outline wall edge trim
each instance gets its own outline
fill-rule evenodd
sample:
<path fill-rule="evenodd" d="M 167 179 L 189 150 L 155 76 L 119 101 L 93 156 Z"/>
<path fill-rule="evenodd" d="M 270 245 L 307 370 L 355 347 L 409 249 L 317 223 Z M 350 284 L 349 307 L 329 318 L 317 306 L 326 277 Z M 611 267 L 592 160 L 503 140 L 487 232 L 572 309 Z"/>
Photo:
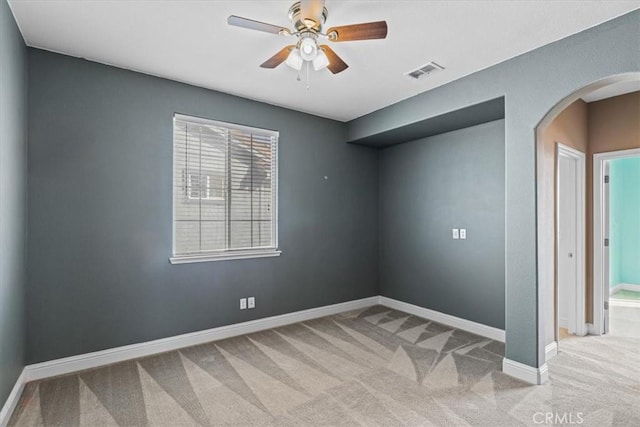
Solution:
<path fill-rule="evenodd" d="M 62 358 L 52 360 L 25 366 L 10 395 L 0 412 L 0 426 L 5 426 L 18 403 L 24 387 L 28 382 L 81 371 L 133 359 L 250 333 L 367 307 L 378 304 L 473 333 L 501 342 L 505 342 L 505 331 L 500 329 L 383 296 L 375 296 L 365 298 L 243 322 L 175 336 Z"/>
<path fill-rule="evenodd" d="M 258 319 L 160 339 L 139 343 L 37 363 L 25 366 L 22 378 L 23 382 L 27 382 L 62 375 L 165 352 L 218 340 L 251 333 L 348 311 L 363 308 L 374 305 L 378 302 L 378 296 L 365 298 Z"/>
<path fill-rule="evenodd" d="M 503 359 L 503 373 L 530 384 L 537 385 L 545 384 L 549 378 L 548 366 L 545 362 L 540 368 L 535 368 L 525 364 L 506 358 Z"/>
<path fill-rule="evenodd" d="M 430 320 L 486 337 L 496 341 L 505 342 L 505 331 L 500 329 L 447 314 L 412 304 L 379 295 L 379 304 Z"/>
<path fill-rule="evenodd" d="M 557 341 L 553 341 L 545 346 L 545 362 L 549 361 L 551 358 L 555 357 L 558 353 L 558 345 Z M 586 324 L 585 327 L 586 329 Z"/>
<path fill-rule="evenodd" d="M 622 289 L 624 290 L 636 292 L 640 292 L 640 284 L 638 284 L 624 283 Z"/>
<path fill-rule="evenodd" d="M 3 427 L 7 426 L 14 411 L 21 397 L 24 388 L 27 381 L 25 369 L 23 369 L 2 408 L 0 410 L 0 426 Z"/>

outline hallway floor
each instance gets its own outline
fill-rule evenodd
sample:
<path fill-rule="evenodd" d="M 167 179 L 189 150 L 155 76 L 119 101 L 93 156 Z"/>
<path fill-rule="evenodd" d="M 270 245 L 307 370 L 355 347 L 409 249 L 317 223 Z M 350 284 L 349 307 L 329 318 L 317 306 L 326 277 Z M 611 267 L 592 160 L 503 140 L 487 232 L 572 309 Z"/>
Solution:
<path fill-rule="evenodd" d="M 610 335 L 624 337 L 640 338 L 640 300 L 615 298 L 618 294 L 613 294 L 610 299 L 610 330 L 609 328 Z M 638 292 L 620 291 L 633 294 L 640 295 Z M 640 354 L 640 346 L 638 350 Z"/>

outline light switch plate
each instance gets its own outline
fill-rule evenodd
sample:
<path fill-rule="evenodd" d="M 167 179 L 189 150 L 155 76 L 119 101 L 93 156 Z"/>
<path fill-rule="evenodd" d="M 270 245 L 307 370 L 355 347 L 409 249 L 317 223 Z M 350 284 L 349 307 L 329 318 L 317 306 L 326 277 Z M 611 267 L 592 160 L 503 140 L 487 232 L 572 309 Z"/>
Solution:
<path fill-rule="evenodd" d="M 240 301 L 240 309 L 243 310 L 247 308 L 247 299 L 245 298 L 241 298 Z"/>
<path fill-rule="evenodd" d="M 452 237 L 455 241 L 455 239 L 459 239 L 459 229 L 452 229 Z"/>
<path fill-rule="evenodd" d="M 466 239 L 466 229 L 460 229 L 460 239 Z"/>
<path fill-rule="evenodd" d="M 249 297 L 247 300 L 248 304 L 248 308 L 251 309 L 255 308 L 255 297 Z"/>

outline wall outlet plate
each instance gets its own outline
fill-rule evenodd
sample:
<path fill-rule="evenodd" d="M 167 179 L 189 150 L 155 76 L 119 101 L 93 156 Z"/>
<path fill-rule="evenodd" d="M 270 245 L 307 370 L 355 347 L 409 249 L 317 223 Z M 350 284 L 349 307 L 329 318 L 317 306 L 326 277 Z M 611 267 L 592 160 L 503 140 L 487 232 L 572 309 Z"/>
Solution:
<path fill-rule="evenodd" d="M 460 229 L 460 239 L 466 239 L 466 229 Z"/>
<path fill-rule="evenodd" d="M 247 299 L 245 298 L 241 298 L 240 301 L 240 309 L 242 310 L 247 309 Z"/>
<path fill-rule="evenodd" d="M 247 300 L 249 310 L 255 308 L 255 297 L 249 297 Z"/>
<path fill-rule="evenodd" d="M 454 240 L 459 239 L 459 229 L 452 229 L 452 237 Z"/>

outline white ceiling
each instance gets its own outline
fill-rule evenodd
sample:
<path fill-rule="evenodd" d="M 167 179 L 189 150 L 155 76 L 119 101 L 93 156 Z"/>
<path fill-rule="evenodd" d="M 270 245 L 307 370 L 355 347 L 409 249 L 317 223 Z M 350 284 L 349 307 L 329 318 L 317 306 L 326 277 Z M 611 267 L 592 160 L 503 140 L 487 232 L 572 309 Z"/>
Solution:
<path fill-rule="evenodd" d="M 350 120 L 598 24 L 640 7 L 640 1 L 522 1 L 349 1 L 327 0 L 326 4 L 329 14 L 326 27 L 386 19 L 389 28 L 387 40 L 336 43 L 331 47 L 351 66 L 341 74 L 333 75 L 327 70 L 310 73 L 310 89 L 296 79 L 296 72 L 283 64 L 274 70 L 261 69 L 258 65 L 293 40 L 286 37 L 228 26 L 225 19 L 232 14 L 288 27 L 287 10 L 294 1 L 166 1 L 8 0 L 27 44 L 32 46 L 176 80 L 342 121 Z M 447 69 L 417 81 L 409 80 L 403 73 L 433 60 Z"/>

